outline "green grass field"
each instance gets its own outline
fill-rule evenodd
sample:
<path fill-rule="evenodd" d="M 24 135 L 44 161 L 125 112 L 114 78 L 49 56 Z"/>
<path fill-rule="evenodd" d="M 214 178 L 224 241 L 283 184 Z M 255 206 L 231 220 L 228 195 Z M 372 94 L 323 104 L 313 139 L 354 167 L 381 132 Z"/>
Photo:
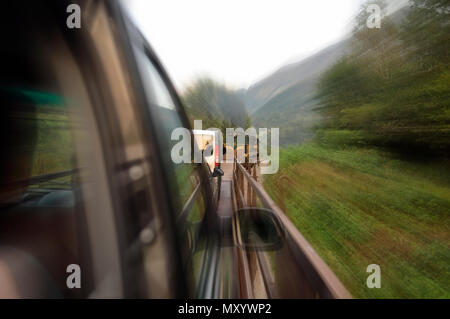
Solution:
<path fill-rule="evenodd" d="M 409 162 L 384 151 L 358 148 L 332 149 L 312 143 L 280 151 L 280 169 L 277 174 L 264 176 L 264 186 L 325 261 L 333 270 L 354 297 L 363 298 L 450 298 L 450 171 L 448 162 Z M 378 264 L 381 268 L 381 289 L 367 288 L 366 281 L 368 274 L 365 268 L 370 264 Z"/>

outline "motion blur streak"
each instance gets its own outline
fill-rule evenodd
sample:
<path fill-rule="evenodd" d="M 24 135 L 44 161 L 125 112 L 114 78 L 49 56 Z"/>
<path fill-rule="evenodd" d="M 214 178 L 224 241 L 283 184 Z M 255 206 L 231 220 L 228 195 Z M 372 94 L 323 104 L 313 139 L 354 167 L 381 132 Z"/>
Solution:
<path fill-rule="evenodd" d="M 448 0 L 384 0 L 362 1 L 350 23 L 348 14 L 359 1 L 346 2 L 326 1 L 303 2 L 308 18 L 305 30 L 282 29 L 297 19 L 297 12 L 290 12 L 276 1 L 246 3 L 242 8 L 228 4 L 219 12 L 208 2 L 185 2 L 153 21 L 168 21 L 148 29 L 149 12 L 131 12 L 140 7 L 118 0 L 5 1 L 0 12 L 0 149 L 0 298 L 450 298 L 450 247 L 450 174 L 449 165 L 450 133 L 450 9 Z M 216 134 L 226 136 L 226 127 L 257 131 L 253 128 L 268 128 L 278 137 L 266 151 L 233 133 L 221 149 Z M 176 70 L 176 82 L 184 85 L 180 96 L 157 56 L 137 25 L 151 36 L 153 30 L 157 44 L 171 42 L 177 49 L 163 48 L 162 53 Z M 198 160 L 171 160 L 176 141 L 170 138 L 177 127 L 190 142 L 186 153 L 200 155 Z M 308 57 L 296 59 L 247 87 L 250 78 L 256 79 L 292 54 Z M 174 16 L 194 18 L 201 3 L 205 19 L 181 24 Z M 195 74 L 213 61 L 207 76 L 188 79 L 186 73 Z M 269 152 L 278 160 L 274 174 L 264 174 L 269 168 Z M 80 8 L 80 25 L 67 19 Z M 263 129 L 253 139 L 264 143 Z M 196 122 L 202 120 L 203 129 L 191 130 Z M 259 47 L 256 53 L 246 52 L 245 46 Z M 234 42 L 231 32 L 242 31 Z M 177 40 L 175 30 L 187 38 Z M 250 30 L 254 37 L 241 30 Z"/>

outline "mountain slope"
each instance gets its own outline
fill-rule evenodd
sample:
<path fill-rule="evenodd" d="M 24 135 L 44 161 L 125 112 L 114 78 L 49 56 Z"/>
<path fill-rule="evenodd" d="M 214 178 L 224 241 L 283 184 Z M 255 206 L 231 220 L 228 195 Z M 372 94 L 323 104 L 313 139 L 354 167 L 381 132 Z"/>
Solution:
<path fill-rule="evenodd" d="M 280 127 L 280 145 L 298 144 L 312 136 L 311 129 L 320 118 L 318 114 L 312 110 L 316 103 L 314 99 L 317 81 L 321 73 L 350 51 L 350 42 L 347 38 L 335 44 L 332 45 L 308 58 L 299 62 L 284 67 L 265 79 L 250 87 L 245 96 L 246 107 L 252 118 L 252 124 L 256 127 Z"/>
<path fill-rule="evenodd" d="M 311 128 L 316 124 L 320 117 L 314 109 L 318 102 L 313 98 L 316 94 L 317 82 L 322 73 L 328 69 L 344 56 L 350 54 L 352 50 L 352 43 L 351 34 L 344 39 L 301 61 L 283 67 L 269 76 L 253 85 L 245 92 L 244 101 L 254 127 L 280 127 L 280 145 L 285 146 L 291 144 L 297 144 L 312 136 Z M 389 15 L 391 21 L 398 26 L 404 19 L 408 11 L 407 6 Z"/>
<path fill-rule="evenodd" d="M 346 53 L 348 49 L 348 40 L 343 40 L 305 59 L 295 63 L 284 66 L 269 76 L 250 87 L 246 93 L 244 99 L 248 112 L 252 114 L 265 104 L 272 98 L 284 90 L 300 82 L 309 82 L 315 80 L 321 72 L 326 69 Z"/>

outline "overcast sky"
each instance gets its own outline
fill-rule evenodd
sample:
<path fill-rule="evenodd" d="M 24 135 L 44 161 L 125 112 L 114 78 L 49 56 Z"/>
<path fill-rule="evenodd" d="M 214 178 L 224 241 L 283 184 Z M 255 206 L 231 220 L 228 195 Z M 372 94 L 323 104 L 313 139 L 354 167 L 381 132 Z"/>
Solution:
<path fill-rule="evenodd" d="M 352 19 L 362 0 L 155 0 L 124 0 L 132 16 L 153 47 L 178 88 L 182 90 L 191 81 L 199 76 L 208 75 L 235 88 L 247 87 L 284 64 L 301 59 L 337 41 L 351 30 Z"/>

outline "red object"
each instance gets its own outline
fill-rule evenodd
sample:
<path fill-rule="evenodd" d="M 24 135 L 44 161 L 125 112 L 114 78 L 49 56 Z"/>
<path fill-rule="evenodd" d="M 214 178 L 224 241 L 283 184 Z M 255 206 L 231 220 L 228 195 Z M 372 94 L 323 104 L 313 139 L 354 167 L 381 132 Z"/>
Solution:
<path fill-rule="evenodd" d="M 215 167 L 219 167 L 220 166 L 219 149 L 219 145 L 216 144 L 215 147 Z"/>

